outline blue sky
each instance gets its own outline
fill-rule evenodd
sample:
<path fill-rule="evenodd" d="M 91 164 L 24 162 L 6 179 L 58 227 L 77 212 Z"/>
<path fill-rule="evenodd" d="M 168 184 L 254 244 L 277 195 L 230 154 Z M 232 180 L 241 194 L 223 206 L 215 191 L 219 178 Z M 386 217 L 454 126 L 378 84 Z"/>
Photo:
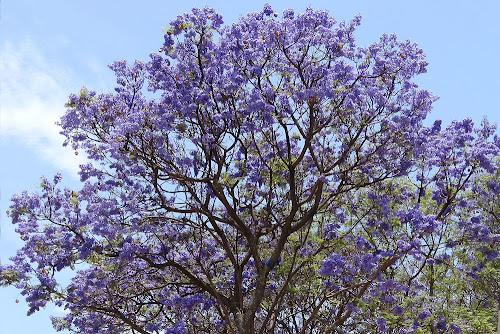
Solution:
<path fill-rule="evenodd" d="M 41 175 L 51 176 L 58 171 L 62 172 L 65 185 L 71 188 L 78 188 L 77 167 L 85 158 L 61 147 L 63 139 L 54 123 L 64 112 L 64 105 L 69 94 L 77 91 L 83 86 L 100 91 L 113 91 L 114 79 L 106 65 L 116 59 L 149 59 L 148 54 L 158 49 L 163 40 L 162 29 L 178 14 L 189 11 L 193 7 L 212 6 L 222 14 L 226 23 L 231 23 L 246 12 L 261 10 L 265 1 L 170 1 L 132 1 L 4 0 L 1 4 L 0 39 L 0 151 L 2 157 L 0 167 L 0 222 L 1 226 L 0 247 L 0 258 L 3 264 L 22 244 L 5 215 L 11 195 L 25 189 L 35 191 Z M 279 14 L 287 7 L 301 12 L 309 5 L 318 9 L 328 9 L 337 20 L 348 20 L 358 13 L 363 15 L 362 24 L 357 33 L 359 44 L 366 45 L 376 41 L 381 34 L 396 32 L 400 39 L 410 39 L 420 45 L 428 56 L 428 72 L 418 79 L 420 85 L 440 96 L 427 122 L 440 118 L 447 125 L 452 119 L 470 117 L 478 124 L 485 115 L 492 122 L 500 123 L 500 109 L 497 98 L 500 93 L 500 43 L 500 21 L 497 16 L 500 11 L 500 2 L 494 0 L 458 1 L 430 0 L 410 1 L 393 0 L 325 1 L 303 2 L 290 0 L 269 2 Z M 26 317 L 27 305 L 16 289 L 2 288 L 0 292 L 0 334 L 54 333 L 48 315 L 62 315 L 63 310 L 52 306 L 34 316 Z"/>

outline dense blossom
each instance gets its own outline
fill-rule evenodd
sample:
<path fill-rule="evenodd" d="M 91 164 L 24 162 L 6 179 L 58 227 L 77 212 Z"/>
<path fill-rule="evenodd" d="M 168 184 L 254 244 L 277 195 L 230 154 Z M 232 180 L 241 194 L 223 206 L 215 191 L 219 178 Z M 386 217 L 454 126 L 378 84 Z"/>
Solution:
<path fill-rule="evenodd" d="M 69 311 L 67 316 L 52 319 L 55 327 L 78 333 L 338 333 L 398 332 L 411 334 L 420 329 L 459 332 L 462 325 L 445 308 L 462 298 L 450 292 L 447 299 L 431 304 L 437 290 L 446 288 L 439 280 L 453 273 L 466 280 L 480 277 L 498 255 L 500 184 L 497 173 L 500 142 L 493 125 L 485 120 L 477 127 L 470 118 L 443 126 L 439 119 L 426 128 L 423 123 L 437 98 L 412 80 L 428 66 L 423 52 L 414 42 L 398 40 L 395 34 L 381 36 L 379 41 L 363 48 L 356 44 L 354 33 L 361 17 L 338 23 L 327 11 L 308 8 L 300 14 L 288 8 L 281 16 L 267 3 L 263 11 L 250 13 L 230 25 L 223 25 L 222 17 L 209 7 L 177 16 L 165 31 L 164 42 L 148 61 L 116 61 L 109 66 L 117 78 L 115 92 L 101 94 L 85 88 L 68 98 L 67 111 L 60 122 L 66 145 L 87 154 L 90 162 L 80 167 L 81 189 L 62 188 L 60 174 L 41 180 L 39 192 L 15 194 L 8 214 L 25 244 L 1 271 L 0 283 L 21 289 L 31 314 L 52 301 Z M 61 271 L 73 271 L 72 280 L 64 285 L 57 280 Z"/>

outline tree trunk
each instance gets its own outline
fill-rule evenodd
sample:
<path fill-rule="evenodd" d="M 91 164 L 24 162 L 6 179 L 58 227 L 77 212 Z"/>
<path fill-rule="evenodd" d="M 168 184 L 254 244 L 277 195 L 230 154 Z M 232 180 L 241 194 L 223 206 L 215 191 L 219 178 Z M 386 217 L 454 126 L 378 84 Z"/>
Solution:
<path fill-rule="evenodd" d="M 238 331 L 239 334 L 255 334 L 255 328 L 254 315 L 250 314 L 250 312 L 245 312 L 243 313 L 240 309 L 234 316 L 236 324 Z"/>

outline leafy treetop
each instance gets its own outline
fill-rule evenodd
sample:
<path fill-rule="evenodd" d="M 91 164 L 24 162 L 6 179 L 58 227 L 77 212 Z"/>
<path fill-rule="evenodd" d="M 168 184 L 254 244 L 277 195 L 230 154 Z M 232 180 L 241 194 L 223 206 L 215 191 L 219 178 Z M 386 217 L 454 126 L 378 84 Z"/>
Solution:
<path fill-rule="evenodd" d="M 249 13 L 232 25 L 223 25 L 222 17 L 211 8 L 193 9 L 191 13 L 178 16 L 165 31 L 165 42 L 148 62 L 117 61 L 110 65 L 117 78 L 115 93 L 99 94 L 86 88 L 68 98 L 67 112 L 59 122 L 68 145 L 86 152 L 91 162 L 81 167 L 82 190 L 62 189 L 59 174 L 52 180 L 42 178 L 39 193 L 14 195 L 9 215 L 25 243 L 9 265 L 2 266 L 1 284 L 15 284 L 26 297 L 31 314 L 51 301 L 70 310 L 65 317 L 52 319 L 56 328 L 81 333 L 289 333 L 458 332 L 462 323 L 429 301 L 442 291 L 438 280 L 459 260 L 462 274 L 473 278 L 484 264 L 498 256 L 499 224 L 498 212 L 479 203 L 498 201 L 500 189 L 496 157 L 500 151 L 500 140 L 486 119 L 477 129 L 471 120 L 455 121 L 443 130 L 439 120 L 429 127 L 421 125 L 437 97 L 418 87 L 412 78 L 426 71 L 425 53 L 414 43 L 398 41 L 395 35 L 383 35 L 378 42 L 364 48 L 355 44 L 354 31 L 361 19 L 337 23 L 327 12 L 309 9 L 296 15 L 290 8 L 279 15 L 267 4 L 262 12 Z M 57 282 L 57 273 L 67 267 L 76 271 L 66 287 Z M 475 260 L 457 256 L 464 247 L 476 254 Z"/>

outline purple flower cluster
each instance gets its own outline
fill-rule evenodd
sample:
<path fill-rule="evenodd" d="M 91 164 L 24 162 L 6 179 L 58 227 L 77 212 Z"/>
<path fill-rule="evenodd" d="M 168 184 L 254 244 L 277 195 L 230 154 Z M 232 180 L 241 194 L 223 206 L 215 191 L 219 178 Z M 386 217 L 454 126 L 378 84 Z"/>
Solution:
<path fill-rule="evenodd" d="M 320 274 L 325 276 L 329 276 L 338 275 L 342 274 L 346 260 L 343 256 L 333 253 L 321 262 L 321 267 L 318 272 Z"/>

